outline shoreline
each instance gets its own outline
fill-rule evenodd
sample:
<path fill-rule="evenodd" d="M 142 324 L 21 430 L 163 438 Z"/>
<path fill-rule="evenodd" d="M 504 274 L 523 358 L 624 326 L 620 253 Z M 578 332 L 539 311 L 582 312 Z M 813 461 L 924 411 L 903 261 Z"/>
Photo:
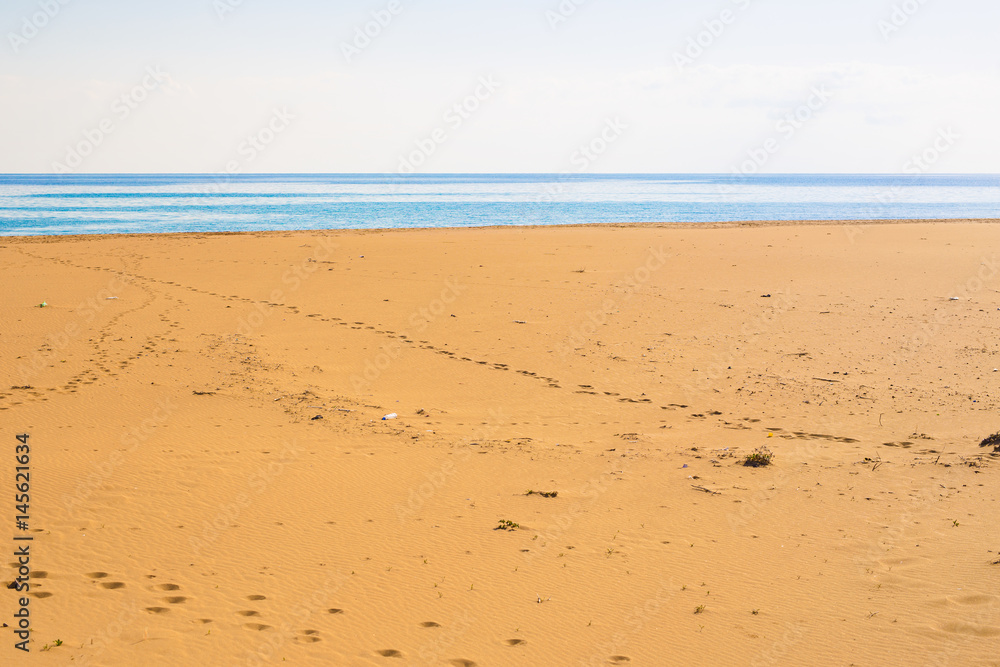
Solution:
<path fill-rule="evenodd" d="M 342 228 L 275 230 L 156 232 L 74 234 L 0 235 L 0 239 L 65 239 L 69 240 L 142 238 L 204 236 L 220 237 L 246 235 L 269 236 L 286 236 L 294 234 L 362 234 L 400 232 L 425 232 L 471 230 L 521 230 L 556 229 L 744 229 L 799 226 L 803 227 L 824 226 L 875 226 L 929 224 L 1000 224 L 1000 218 L 948 218 L 944 219 L 875 219 L 853 220 L 774 220 L 690 223 L 692 222 L 583 223 L 540 225 L 494 225 L 447 227 L 365 228 Z"/>

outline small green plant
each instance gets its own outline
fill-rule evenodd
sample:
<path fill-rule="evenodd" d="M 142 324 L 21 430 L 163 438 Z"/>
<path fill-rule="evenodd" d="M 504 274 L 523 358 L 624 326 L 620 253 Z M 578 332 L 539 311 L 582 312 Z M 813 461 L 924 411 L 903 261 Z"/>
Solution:
<path fill-rule="evenodd" d="M 700 614 L 704 612 L 706 608 L 705 605 L 700 605 L 695 608 L 694 614 Z"/>
<path fill-rule="evenodd" d="M 42 647 L 41 651 L 48 651 L 55 647 L 61 646 L 63 643 L 63 641 L 59 639 L 54 640 L 52 644 L 46 644 Z"/>
<path fill-rule="evenodd" d="M 509 520 L 500 519 L 498 525 L 494 530 L 498 530 L 513 531 L 520 528 L 519 524 Z"/>
<path fill-rule="evenodd" d="M 746 456 L 743 465 L 749 467 L 763 467 L 771 464 L 773 455 L 771 451 L 766 446 L 762 446 Z"/>
<path fill-rule="evenodd" d="M 558 493 L 557 491 L 552 491 L 548 492 L 529 490 L 525 494 L 526 496 L 537 495 L 546 498 L 553 498 L 557 497 Z"/>
<path fill-rule="evenodd" d="M 958 521 L 957 520 L 953 520 L 953 527 L 957 527 L 960 525 Z"/>

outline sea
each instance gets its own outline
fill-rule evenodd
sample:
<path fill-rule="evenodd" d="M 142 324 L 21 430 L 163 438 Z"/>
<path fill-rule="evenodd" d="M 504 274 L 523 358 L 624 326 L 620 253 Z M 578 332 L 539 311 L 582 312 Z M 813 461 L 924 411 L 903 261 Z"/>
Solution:
<path fill-rule="evenodd" d="M 756 175 L 718 174 L 425 174 L 400 175 L 358 174 L 0 174 L 0 236 L 341 229 L 420 228 L 663 222 L 691 223 L 796 220 L 922 219 L 1000 218 L 1000 175 L 875 174 Z"/>

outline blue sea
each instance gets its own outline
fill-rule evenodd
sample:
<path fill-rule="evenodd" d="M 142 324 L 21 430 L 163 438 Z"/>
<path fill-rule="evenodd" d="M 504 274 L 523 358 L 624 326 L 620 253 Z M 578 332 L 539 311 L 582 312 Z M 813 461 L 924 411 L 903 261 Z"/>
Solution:
<path fill-rule="evenodd" d="M 212 174 L 44 175 L 0 175 L 0 235 L 42 235 L 179 232 L 545 225 L 604 223 L 804 220 L 1000 218 L 1000 175 L 652 175 L 508 174 L 450 175 L 286 174 L 221 176 Z"/>

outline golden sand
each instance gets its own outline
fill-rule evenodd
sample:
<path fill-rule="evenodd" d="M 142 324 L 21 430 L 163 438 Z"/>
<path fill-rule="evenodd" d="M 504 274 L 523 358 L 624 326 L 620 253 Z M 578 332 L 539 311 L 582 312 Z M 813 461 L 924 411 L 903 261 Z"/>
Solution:
<path fill-rule="evenodd" d="M 15 627 L 18 597 L 29 595 L 32 655 L 18 652 L 13 627 L 3 629 L 0 663 L 96 665 L 1000 665 L 1000 539 L 997 458 L 978 443 L 1000 429 L 1000 226 L 983 220 L 950 223 L 599 227 L 0 238 L 0 449 L 5 551 L 30 541 L 30 593 L 4 590 L 4 622 Z M 15 435 L 30 434 L 30 531 L 14 528 Z M 770 467 L 745 467 L 744 457 L 761 446 L 774 453 Z M 17 579 L 17 558 L 8 555 L 4 584 Z"/>

